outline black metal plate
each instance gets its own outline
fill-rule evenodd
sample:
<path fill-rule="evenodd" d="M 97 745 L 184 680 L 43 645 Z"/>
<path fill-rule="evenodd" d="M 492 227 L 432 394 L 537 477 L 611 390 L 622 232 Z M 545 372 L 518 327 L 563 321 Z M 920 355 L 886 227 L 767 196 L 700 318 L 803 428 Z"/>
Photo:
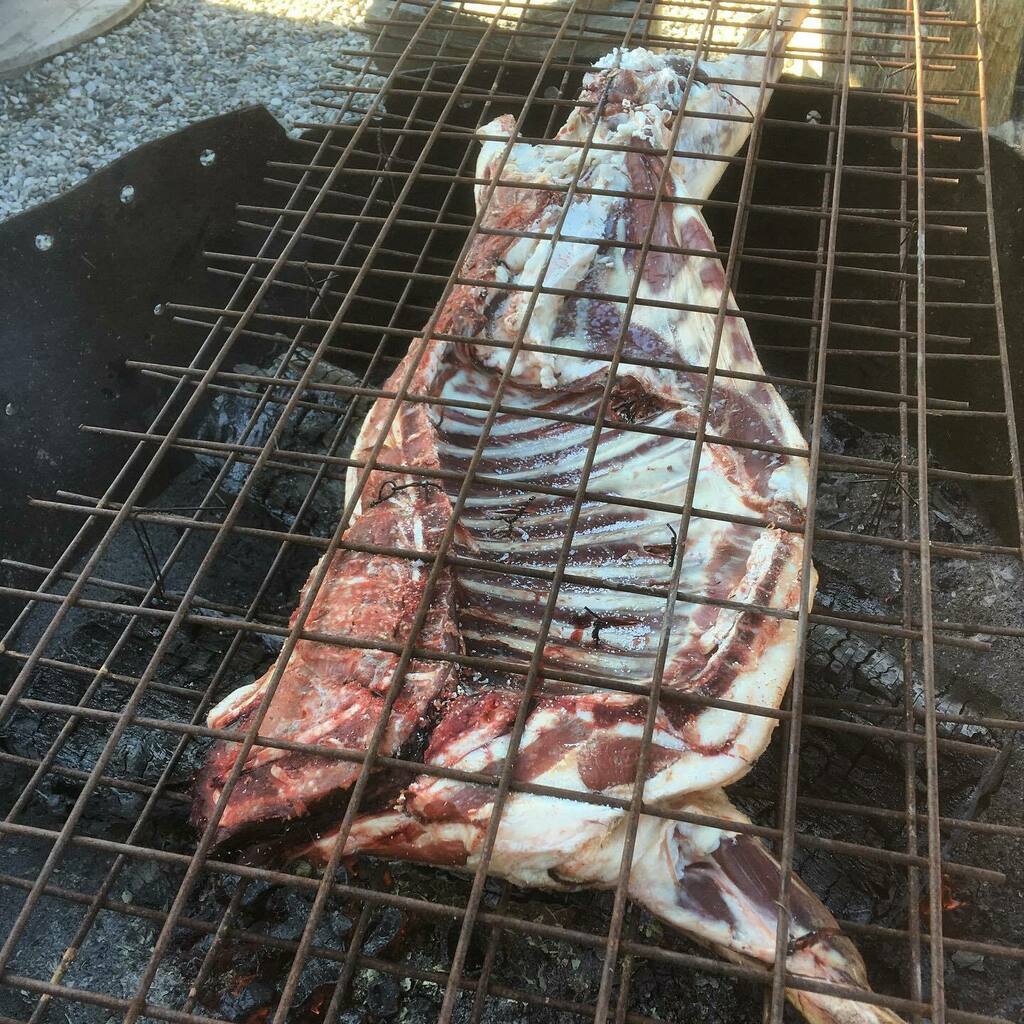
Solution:
<path fill-rule="evenodd" d="M 0 491 L 1 553 L 49 565 L 63 548 L 77 524 L 61 516 L 41 515 L 26 504 L 29 496 L 52 497 L 57 487 L 89 493 L 106 487 L 123 464 L 127 447 L 80 431 L 80 423 L 144 428 L 166 387 L 125 369 L 126 358 L 187 363 L 194 352 L 188 331 L 153 309 L 170 298 L 215 306 L 228 300 L 233 282 L 208 274 L 201 253 L 207 248 L 238 252 L 256 251 L 261 233 L 236 226 L 236 202 L 278 202 L 280 194 L 262 181 L 267 159 L 296 159 L 301 151 L 264 107 L 251 107 L 206 120 L 131 152 L 63 196 L 0 224 L 0 431 L 4 484 Z M 52 248 L 41 252 L 34 241 L 40 233 L 53 236 Z M 132 202 L 121 202 L 121 190 L 128 185 L 135 187 Z M 213 161 L 199 159 L 208 149 L 216 155 Z"/>

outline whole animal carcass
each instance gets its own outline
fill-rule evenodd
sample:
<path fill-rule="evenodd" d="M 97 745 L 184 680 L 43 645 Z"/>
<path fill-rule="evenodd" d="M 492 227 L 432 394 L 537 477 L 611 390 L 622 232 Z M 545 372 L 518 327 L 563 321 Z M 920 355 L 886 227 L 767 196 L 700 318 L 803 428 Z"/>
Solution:
<path fill-rule="evenodd" d="M 305 629 L 349 636 L 360 646 L 298 641 L 260 726 L 262 736 L 364 750 L 377 724 L 418 608 L 427 608 L 416 646 L 441 656 L 410 661 L 383 733 L 382 754 L 420 748 L 425 764 L 497 775 L 505 763 L 522 694 L 522 675 L 462 669 L 442 656 L 461 653 L 525 666 L 541 641 L 543 670 L 590 673 L 648 686 L 661 657 L 663 694 L 689 693 L 773 709 L 779 706 L 794 666 L 801 579 L 808 478 L 805 441 L 780 396 L 768 383 L 731 295 L 699 202 L 710 195 L 726 163 L 700 156 L 737 154 L 771 93 L 750 83 L 776 81 L 797 18 L 784 26 L 756 20 L 736 51 L 714 62 L 638 49 L 612 51 L 585 77 L 580 101 L 550 144 L 508 144 L 515 122 L 506 115 L 484 126 L 477 171 L 481 226 L 460 273 L 469 283 L 455 287 L 436 318 L 436 336 L 415 344 L 385 387 L 396 390 L 408 376 L 407 401 L 378 400 L 363 425 L 353 456 L 364 460 L 384 433 L 377 466 L 369 475 L 343 540 L 362 549 L 411 548 L 430 560 L 454 514 L 455 496 L 479 448 L 453 541 L 460 567 L 447 566 L 430 589 L 424 561 L 349 549 L 334 555 Z M 751 834 L 642 815 L 628 884 L 630 896 L 671 925 L 740 962 L 773 962 L 781 868 Z M 596 688 L 557 693 L 541 681 L 529 704 L 512 778 L 582 793 L 629 797 L 636 779 L 648 704 L 645 696 Z M 554 888 L 615 885 L 622 862 L 627 814 L 619 807 L 512 791 L 502 809 L 487 870 L 521 885 Z M 662 700 L 645 762 L 646 803 L 744 822 L 721 789 L 745 774 L 769 742 L 775 719 L 719 706 Z M 425 775 L 413 781 L 375 786 L 346 831 L 345 850 L 474 870 L 496 805 L 494 787 Z M 219 817 L 217 840 L 238 842 L 316 815 L 319 836 L 303 853 L 326 862 L 340 835 L 321 822 L 341 809 L 360 765 L 304 752 L 256 745 Z M 867 989 L 864 963 L 821 902 L 797 881 L 791 889 L 788 967 L 792 973 Z M 893 1023 L 898 1016 L 867 1003 L 789 988 L 789 997 L 811 1021 Z M 239 749 L 224 741 L 215 745 L 195 787 L 194 820 L 207 824 Z M 274 669 L 227 697 L 209 715 L 210 726 L 242 730 L 253 723 Z M 545 629 L 550 573 L 564 556 L 567 575 Z M 692 467 L 696 475 L 692 504 L 700 510 L 677 535 Z M 678 570 L 678 599 L 667 624 L 665 593 Z M 694 435 L 706 421 L 706 437 L 695 457 Z M 573 500 L 590 460 L 582 503 Z M 726 373 L 708 385 L 707 364 Z M 599 412 L 599 443 L 587 459 Z"/>

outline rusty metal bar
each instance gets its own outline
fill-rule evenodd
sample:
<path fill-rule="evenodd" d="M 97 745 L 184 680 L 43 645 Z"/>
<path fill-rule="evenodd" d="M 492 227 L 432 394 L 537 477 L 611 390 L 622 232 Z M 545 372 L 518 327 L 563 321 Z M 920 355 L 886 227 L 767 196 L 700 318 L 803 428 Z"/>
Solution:
<path fill-rule="evenodd" d="M 131 1023 L 143 1015 L 164 1021 L 197 1022 L 196 992 L 211 970 L 213 951 L 229 940 L 275 945 L 236 926 L 237 901 L 218 922 L 195 922 L 184 913 L 189 891 L 204 871 L 298 886 L 316 894 L 312 911 L 299 941 L 275 947 L 295 954 L 274 1022 L 284 1024 L 303 963 L 310 955 L 334 960 L 340 969 L 325 1018 L 329 1022 L 340 1012 L 353 972 L 363 966 L 443 987 L 442 1019 L 447 1020 L 460 993 L 470 993 L 476 1019 L 490 997 L 546 1006 L 602 1021 L 612 1012 L 617 1023 L 655 1024 L 629 1007 L 633 964 L 640 959 L 711 972 L 764 987 L 770 1020 L 779 1021 L 784 988 L 804 988 L 885 1005 L 918 1020 L 993 1024 L 996 1019 L 946 1006 L 941 974 L 943 952 L 960 949 L 1024 960 L 1024 951 L 942 934 L 941 906 L 936 905 L 944 873 L 995 883 L 1004 877 L 983 865 L 951 863 L 943 856 L 939 840 L 955 832 L 1019 838 L 1020 825 L 938 815 L 938 756 L 953 753 L 992 761 L 999 749 L 937 734 L 939 722 L 984 725 L 986 729 L 1020 731 L 1024 722 L 939 713 L 934 705 L 934 645 L 982 651 L 990 646 L 971 634 L 1021 638 L 1024 627 L 941 621 L 931 612 L 930 562 L 933 557 L 1021 557 L 1024 508 L 996 243 L 992 176 L 985 109 L 983 13 L 977 0 L 976 21 L 956 22 L 941 13 L 895 7 L 863 17 L 852 0 L 823 6 L 844 19 L 841 31 L 826 31 L 844 42 L 795 52 L 843 65 L 843 84 L 812 86 L 810 92 L 830 96 L 834 115 L 828 125 L 756 119 L 748 153 L 728 160 L 744 170 L 738 201 L 710 200 L 703 204 L 736 213 L 736 224 L 728 246 L 684 251 L 642 242 L 608 244 L 636 251 L 640 265 L 649 253 L 721 257 L 734 284 L 738 270 L 755 264 L 814 275 L 810 295 L 761 295 L 738 291 L 742 300 L 772 307 L 740 316 L 809 331 L 810 343 L 760 346 L 810 359 L 805 377 L 745 373 L 623 356 L 621 338 L 608 362 L 610 380 L 623 364 L 792 386 L 808 395 L 810 452 L 791 451 L 707 433 L 704 419 L 691 431 L 670 434 L 696 442 L 767 450 L 809 459 L 815 486 L 820 472 L 916 478 L 920 498 L 916 531 L 912 523 L 910 490 L 903 490 L 899 536 L 869 537 L 813 525 L 815 502 L 809 501 L 808 541 L 888 547 L 903 567 L 900 615 L 846 617 L 805 606 L 797 616 L 804 639 L 810 622 L 904 640 L 904 677 L 913 673 L 915 644 L 922 643 L 927 700 L 917 708 L 909 692 L 903 707 L 830 700 L 803 693 L 800 667 L 791 705 L 776 709 L 662 691 L 657 671 L 649 684 L 585 676 L 544 665 L 539 642 L 529 662 L 451 656 L 417 646 L 422 606 L 407 644 L 393 644 L 393 653 L 407 664 L 410 658 L 446 658 L 468 667 L 503 668 L 524 682 L 520 719 L 540 671 L 553 692 L 573 692 L 582 686 L 636 694 L 653 713 L 660 700 L 760 714 L 782 722 L 789 732 L 781 814 L 775 828 L 666 812 L 644 803 L 643 770 L 650 739 L 649 722 L 630 800 L 518 782 L 510 775 L 522 725 L 500 777 L 438 768 L 379 751 L 379 729 L 366 751 L 288 743 L 259 733 L 259 719 L 244 731 L 208 729 L 202 718 L 239 643 L 255 631 L 285 638 L 286 651 L 300 639 L 368 647 L 358 639 L 306 630 L 302 607 L 294 624 L 259 608 L 284 553 L 296 544 L 329 555 L 350 546 L 340 538 L 372 468 L 410 468 L 379 461 L 380 445 L 363 460 L 338 455 L 358 398 L 434 405 L 458 404 L 415 392 L 408 377 L 395 388 L 374 387 L 406 340 L 421 353 L 431 339 L 576 356 L 571 350 L 435 333 L 436 307 L 418 293 L 409 301 L 414 283 L 444 298 L 455 284 L 499 286 L 459 275 L 461 261 L 444 253 L 434 239 L 455 239 L 466 250 L 476 236 L 499 235 L 555 241 L 583 241 L 557 228 L 553 233 L 503 231 L 481 226 L 479 212 L 474 217 L 450 209 L 452 198 L 475 184 L 493 190 L 501 185 L 501 169 L 484 183 L 468 171 L 473 129 L 430 119 L 418 104 L 437 98 L 450 110 L 456 96 L 487 108 L 494 103 L 522 103 L 521 128 L 527 111 L 546 111 L 548 130 L 535 136 L 516 133 L 507 143 L 548 140 L 559 114 L 578 104 L 567 97 L 574 73 L 589 69 L 573 48 L 583 40 L 649 44 L 667 41 L 653 30 L 657 20 L 702 25 L 702 40 L 715 10 L 763 10 L 764 0 L 711 0 L 703 19 L 659 18 L 641 2 L 622 23 L 623 33 L 588 25 L 586 3 L 544 14 L 522 29 L 550 45 L 542 62 L 494 50 L 495 19 L 464 30 L 437 17 L 454 9 L 442 0 L 408 0 L 424 17 L 409 21 L 402 12 L 379 24 L 404 28 L 410 37 L 381 89 L 361 85 L 333 89 L 346 97 L 342 107 L 361 94 L 374 93 L 369 111 L 358 123 L 316 125 L 326 133 L 309 161 L 278 165 L 301 173 L 295 182 L 275 181 L 293 191 L 284 205 L 242 207 L 243 213 L 271 217 L 267 224 L 244 222 L 266 234 L 256 256 L 209 253 L 237 287 L 223 309 L 181 304 L 167 307 L 209 332 L 189 366 L 140 363 L 135 368 L 172 385 L 162 410 L 145 431 L 102 428 L 97 433 L 132 442 L 131 454 L 114 482 L 100 498 L 64 494 L 40 507 L 81 515 L 85 520 L 68 549 L 50 569 L 9 561 L 6 564 L 44 577 L 37 589 L 2 588 L 0 594 L 29 602 L 0 650 L 21 664 L 14 687 L 0 704 L 0 718 L 18 708 L 63 719 L 57 738 L 38 758 L 2 753 L 0 761 L 30 773 L 1 826 L 0 843 L 15 835 L 45 841 L 51 847 L 41 870 L 32 880 L 0 875 L 0 883 L 27 895 L 0 950 L 0 973 L 13 953 L 41 896 L 62 898 L 88 909 L 69 948 L 48 982 L 7 972 L 0 982 L 39 997 L 28 1024 L 42 1024 L 53 998 L 102 1006 Z M 637 941 L 624 927 L 629 856 L 625 851 L 608 930 L 602 935 L 522 921 L 502 908 L 488 912 L 480 902 L 491 837 L 463 908 L 226 863 L 211 857 L 214 820 L 190 854 L 174 854 L 132 845 L 139 828 L 159 801 L 182 805 L 188 797 L 168 787 L 170 765 L 155 783 L 120 777 L 110 770 L 112 743 L 129 726 L 165 731 L 178 738 L 172 765 L 189 742 L 208 737 L 238 744 L 238 758 L 220 808 L 237 779 L 246 752 L 256 745 L 315 753 L 360 765 L 360 774 L 334 855 L 341 856 L 347 823 L 357 813 L 370 771 L 383 767 L 416 775 L 434 775 L 497 788 L 492 833 L 507 795 L 525 792 L 621 808 L 630 824 L 631 838 L 640 814 L 747 832 L 781 844 L 786 896 L 795 846 L 886 863 L 907 875 L 909 893 L 926 872 L 930 896 L 929 922 L 918 919 L 912 897 L 905 929 L 843 923 L 852 932 L 905 942 L 912 968 L 910 999 L 848 990 L 787 975 L 781 913 L 774 968 L 734 967 L 709 958 L 660 950 Z M 347 950 L 327 951 L 312 942 L 318 918 L 332 895 L 361 900 L 364 930 L 373 905 L 394 906 L 462 922 L 458 947 L 448 974 L 362 956 L 355 937 Z M 874 807 L 823 799 L 797 791 L 801 728 L 848 732 L 897 745 L 905 752 L 902 807 Z M 527 932 L 604 951 L 605 965 L 596 1001 L 542 999 L 525 986 L 509 988 L 492 977 L 505 933 Z M 348 469 L 358 476 L 335 536 L 327 541 L 304 534 L 297 523 L 286 532 L 245 527 L 237 517 L 253 480 L 265 469 L 285 470 L 310 479 L 304 509 L 321 482 Z M 65 984 L 65 971 L 102 910 L 147 920 L 160 930 L 139 989 L 128 999 L 87 991 Z M 928 484 L 939 479 L 1012 490 L 1018 517 L 1017 544 L 933 544 L 928 536 Z M 103 552 L 120 529 L 135 522 L 150 522 L 180 532 L 164 566 L 170 567 L 189 538 L 211 535 L 213 544 L 185 589 L 161 590 L 162 569 L 153 587 L 118 582 L 95 575 Z M 210 504 L 192 515 L 146 507 L 140 502 L 159 465 L 171 450 L 212 455 L 223 461 L 219 480 L 235 465 L 251 470 L 244 490 L 228 508 Z M 913 43 L 915 80 L 870 93 L 897 103 L 903 124 L 889 126 L 848 123 L 849 69 L 872 54 L 852 51 L 852 39 L 903 40 L 909 57 Z M 927 462 L 927 423 L 951 416 L 1009 435 L 1009 472 L 951 471 Z M 268 541 L 276 553 L 254 599 L 237 607 L 205 600 L 199 590 L 229 536 Z M 185 623 L 203 625 L 230 633 L 228 653 L 203 691 L 162 683 L 152 676 L 176 630 Z M 870 411 L 895 417 L 901 443 L 899 460 L 854 459 L 821 451 L 821 416 L 823 411 Z M 196 928 L 215 937 L 184 1009 L 152 1005 L 148 991 L 177 927 Z M 143 857 L 186 871 L 169 910 L 131 908 L 110 898 L 119 869 L 127 858 Z M 50 647 L 71 607 L 127 623 L 99 667 L 56 658 Z M 956 142 L 977 134 L 971 128 L 944 134 L 925 125 L 924 102 L 952 103 L 977 94 L 982 109 L 981 167 L 970 157 L 939 168 L 926 144 Z M 84 804 L 98 787 L 131 791 L 147 800 L 142 818 L 124 844 L 92 839 L 80 833 Z M 293 410 L 330 408 L 315 398 L 322 391 L 352 398 L 326 455 L 277 448 L 280 427 Z M 1002 409 L 972 409 L 953 397 L 928 394 L 926 366 L 960 359 L 981 374 L 999 364 Z M 899 850 L 821 838 L 796 829 L 796 808 L 904 824 Z M 821 209 L 751 203 L 749 181 L 761 166 L 823 175 Z M 201 402 L 216 394 L 242 396 L 254 404 L 242 436 L 232 442 L 211 442 L 185 436 L 185 423 Z M 745 222 L 751 212 L 818 222 L 819 251 L 745 246 Z M 936 347 L 966 345 L 971 340 L 926 331 L 928 314 L 960 308 L 994 316 L 997 352 L 936 351 Z M 45 775 L 57 775 L 83 788 L 60 829 L 39 829 L 16 821 Z M 116 861 L 96 894 L 76 893 L 53 885 L 52 871 L 69 848 L 113 855 Z M 827 133 L 830 154 L 819 164 L 759 159 L 759 135 L 768 129 Z M 827 360 L 867 355 L 896 361 L 899 385 L 859 388 L 826 380 Z M 693 507 L 692 495 L 678 507 L 590 491 L 586 464 L 579 488 L 537 488 L 537 492 L 746 524 L 768 523 Z M 927 297 L 962 280 L 933 274 L 933 265 L 989 263 L 993 299 L 969 303 Z M 57 755 L 76 727 L 86 720 L 113 729 L 104 751 L 87 771 L 60 763 Z M 228 372 L 226 360 L 238 338 L 251 337 L 285 350 L 272 377 Z M 52 667 L 90 680 L 77 704 L 33 699 L 26 687 L 38 667 Z M 900 146 L 899 169 L 877 168 L 845 160 L 846 140 L 858 135 L 891 139 Z M 841 202 L 841 178 L 866 177 L 899 189 L 899 206 L 854 207 Z M 141 675 L 114 671 L 137 625 L 148 622 L 164 630 L 156 651 Z M 985 210 L 934 210 L 940 191 L 930 188 L 978 174 L 985 186 Z M 837 234 L 849 222 L 899 231 L 892 252 L 851 252 L 838 246 Z M 368 363 L 359 386 L 317 384 L 310 374 L 328 352 Z M 438 574 L 444 565 L 488 571 L 508 568 L 448 552 L 451 537 L 430 551 L 380 548 L 394 558 L 426 558 Z M 979 68 L 979 89 L 926 92 L 922 70 L 946 70 L 959 62 Z M 189 700 L 189 721 L 173 722 L 137 715 L 141 694 L 155 690 Z M 838 275 L 890 281 L 898 290 L 896 299 L 833 295 L 833 279 Z M 988 256 L 933 252 L 924 240 L 986 230 Z M 921 37 L 924 26 L 975 28 L 978 49 L 971 55 L 939 52 L 948 35 Z M 12 646 L 29 608 L 53 606 L 57 611 L 31 651 Z M 484 968 L 476 979 L 466 976 L 465 952 L 474 926 L 491 929 Z M 657 303 L 634 295 L 593 296 L 612 300 L 627 308 L 623 334 L 635 305 L 665 305 L 721 317 L 733 313 L 722 308 Z M 128 688 L 129 698 L 121 711 L 94 708 L 88 703 L 102 681 Z M 302 317 L 269 312 L 264 302 L 275 293 L 287 298 L 308 294 L 313 301 Z M 829 332 L 884 338 L 892 346 L 884 352 L 829 344 Z M 379 171 L 349 164 L 376 153 L 362 139 L 375 131 L 393 147 Z M 392 228 L 428 232 L 431 240 L 418 253 L 385 243 Z M 263 410 L 274 410 L 277 427 L 267 445 L 247 444 L 249 429 Z M 335 263 L 297 259 L 296 246 L 304 240 L 324 243 L 341 252 Z M 562 584 L 580 581 L 561 558 L 555 569 L 532 575 L 548 584 L 551 606 Z M 297 381 L 284 375 L 299 343 L 314 338 L 315 357 Z M 459 167 L 429 162 L 430 147 L 442 141 L 459 140 Z M 437 210 L 408 201 L 413 184 L 435 185 L 445 194 Z M 353 301 L 373 303 L 387 325 L 357 322 L 347 314 Z M 928 776 L 926 807 L 918 810 L 914 766 L 922 749 Z M 926 1001 L 919 985 L 922 942 L 931 945 L 931 991 Z M 535 73 L 532 89 L 522 94 L 502 79 L 507 69 Z M 550 416 L 591 427 L 595 445 L 603 425 L 607 394 L 593 418 Z M 391 299 L 359 294 L 362 281 L 378 279 L 401 295 Z M 103 535 L 79 572 L 70 568 L 90 533 L 97 526 Z M 700 604 L 707 597 L 679 591 L 678 582 L 656 593 L 670 606 L 678 599 Z M 488 0 L 495 12 L 520 18 L 530 6 L 517 0 Z M 413 111 L 400 117 L 382 110 L 384 97 L 413 99 Z M 425 27 L 441 25 L 448 36 L 436 53 L 427 52 Z M 372 340 L 368 352 L 334 340 L 341 328 Z M 500 399 L 476 403 L 489 416 L 523 413 Z M 898 315 L 894 326 L 860 322 L 861 309 Z M 313 268 L 329 275 L 314 287 L 288 275 Z M 324 204 L 340 197 L 359 204 L 360 213 L 337 213 Z M 621 193 L 654 203 L 693 203 L 694 198 Z M 558 97 L 541 96 L 542 77 L 560 73 Z M 540 294 L 592 296 L 538 286 L 523 290 L 532 304 Z M 567 198 L 611 191 L 589 190 L 577 180 L 563 189 Z M 116 588 L 122 593 L 110 602 L 87 596 L 92 588 Z M 913 407 L 917 424 L 917 458 L 910 444 L 909 411 Z M 920 613 L 911 597 L 915 567 L 920 567 Z M 580 15 L 567 57 L 555 47 L 571 39 L 570 15 Z M 488 68 L 494 72 L 489 89 L 469 73 Z M 357 52 L 369 77 L 370 62 L 380 48 Z M 465 488 L 490 478 L 471 467 Z M 907 199 L 910 182 L 918 189 L 916 218 Z M 380 187 L 402 185 L 396 201 L 388 201 Z M 404 326 L 411 316 L 427 323 L 420 334 Z M 459 45 L 460 58 L 439 55 L 449 42 Z M 878 63 L 898 70 L 906 64 L 887 55 Z M 173 601 L 171 610 L 154 606 L 155 593 Z M 387 699 L 394 701 L 401 672 L 395 671 Z M 261 321 L 287 329 L 287 335 L 259 329 Z M 627 593 L 653 594 L 652 588 L 615 586 Z M 929 843 L 919 852 L 917 830 L 924 825 Z M 396 259 L 409 270 L 380 266 L 382 258 Z M 411 61 L 423 88 L 409 88 Z M 590 141 L 585 148 L 636 151 Z M 852 711 L 869 720 L 846 721 L 838 713 Z M 624 423 L 614 429 L 662 433 Z M 778 13 L 801 4 L 777 0 Z M 458 84 L 439 78 L 449 67 Z M 779 91 L 805 87 L 781 82 Z"/>

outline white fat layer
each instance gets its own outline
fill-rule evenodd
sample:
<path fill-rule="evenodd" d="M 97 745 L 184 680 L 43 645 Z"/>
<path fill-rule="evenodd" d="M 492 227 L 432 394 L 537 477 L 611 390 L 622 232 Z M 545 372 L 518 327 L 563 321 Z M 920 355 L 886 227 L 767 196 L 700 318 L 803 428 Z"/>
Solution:
<path fill-rule="evenodd" d="M 655 284 L 642 275 L 636 280 L 636 251 L 563 240 L 567 238 L 622 238 L 631 200 L 586 192 L 565 197 L 556 193 L 534 224 L 511 225 L 561 239 L 519 239 L 504 259 L 509 280 L 529 290 L 539 283 L 560 290 L 593 291 L 622 297 L 612 305 L 621 321 L 630 294 L 641 300 L 630 313 L 631 330 L 644 330 L 661 339 L 680 360 L 700 367 L 710 362 L 715 346 L 717 309 L 737 310 L 731 293 L 724 294 L 718 257 L 692 256 L 674 260 L 675 271 Z M 586 327 L 588 300 L 579 301 L 568 331 L 557 329 L 567 301 L 562 295 L 503 292 L 488 331 L 510 344 L 520 337 L 528 344 L 574 350 L 578 355 L 520 351 L 513 375 L 525 383 L 551 389 L 606 370 L 608 362 L 587 357 L 593 344 Z M 576 109 L 558 135 L 558 140 L 583 143 L 592 136 L 597 144 L 645 141 L 660 149 L 670 142 L 671 118 L 681 99 L 686 75 L 672 66 L 672 57 L 640 49 L 613 52 L 599 62 L 585 86 L 602 95 L 601 76 L 628 69 L 641 80 L 636 101 L 618 114 L 603 116 L 594 128 L 592 111 Z M 629 153 L 614 150 L 519 143 L 511 147 L 500 178 L 562 188 L 572 181 L 580 158 L 578 189 L 636 190 L 630 179 Z M 749 134 L 749 122 L 687 117 L 678 135 L 676 150 L 732 155 Z M 725 163 L 679 156 L 670 165 L 666 187 L 673 194 L 699 200 L 710 193 Z M 763 373 L 742 318 L 726 318 L 714 362 L 718 369 Z M 688 110 L 746 114 L 744 91 L 693 81 L 687 100 Z M 697 205 L 674 204 L 670 211 L 681 246 L 713 252 L 714 242 Z M 771 387 L 756 396 L 762 404 L 769 403 L 777 443 L 804 448 L 804 441 L 784 404 Z M 793 460 L 769 482 L 778 496 L 805 500 L 806 467 L 801 460 Z M 678 390 L 673 371 L 631 366 L 628 371 L 657 393 L 671 395 Z M 485 142 L 477 165 L 483 178 L 499 163 L 504 143 Z M 476 356 L 486 365 L 503 370 L 510 356 L 509 349 L 480 346 Z M 732 71 L 759 69 L 764 58 L 754 55 L 727 58 Z M 506 116 L 482 128 L 481 133 L 508 136 L 512 128 Z M 747 392 L 753 385 L 733 380 L 723 385 Z M 671 305 L 644 306 L 645 298 Z M 650 213 L 638 211 L 641 228 Z M 659 257 L 652 252 L 647 257 L 648 264 Z"/>

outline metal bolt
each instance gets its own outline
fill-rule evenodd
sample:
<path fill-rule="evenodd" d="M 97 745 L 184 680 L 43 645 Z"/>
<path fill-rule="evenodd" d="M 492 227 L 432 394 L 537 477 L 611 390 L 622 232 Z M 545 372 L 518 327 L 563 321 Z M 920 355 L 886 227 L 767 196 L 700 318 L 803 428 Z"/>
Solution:
<path fill-rule="evenodd" d="M 813 124 L 820 124 L 822 120 L 822 114 L 817 110 L 811 109 L 806 116 L 806 122 Z"/>
<path fill-rule="evenodd" d="M 135 187 L 129 184 L 124 186 L 121 190 L 119 196 L 121 203 L 127 205 L 134 201 L 136 193 Z"/>
<path fill-rule="evenodd" d="M 205 167 L 212 166 L 216 160 L 216 153 L 211 149 L 205 149 L 200 155 L 199 160 L 200 164 Z"/>
<path fill-rule="evenodd" d="M 154 306 L 153 312 L 155 316 L 162 316 L 165 309 L 164 304 L 159 303 Z"/>
<path fill-rule="evenodd" d="M 52 235 L 48 233 L 40 233 L 35 238 L 35 247 L 40 251 L 45 252 L 50 250 L 54 243 L 54 239 Z"/>

